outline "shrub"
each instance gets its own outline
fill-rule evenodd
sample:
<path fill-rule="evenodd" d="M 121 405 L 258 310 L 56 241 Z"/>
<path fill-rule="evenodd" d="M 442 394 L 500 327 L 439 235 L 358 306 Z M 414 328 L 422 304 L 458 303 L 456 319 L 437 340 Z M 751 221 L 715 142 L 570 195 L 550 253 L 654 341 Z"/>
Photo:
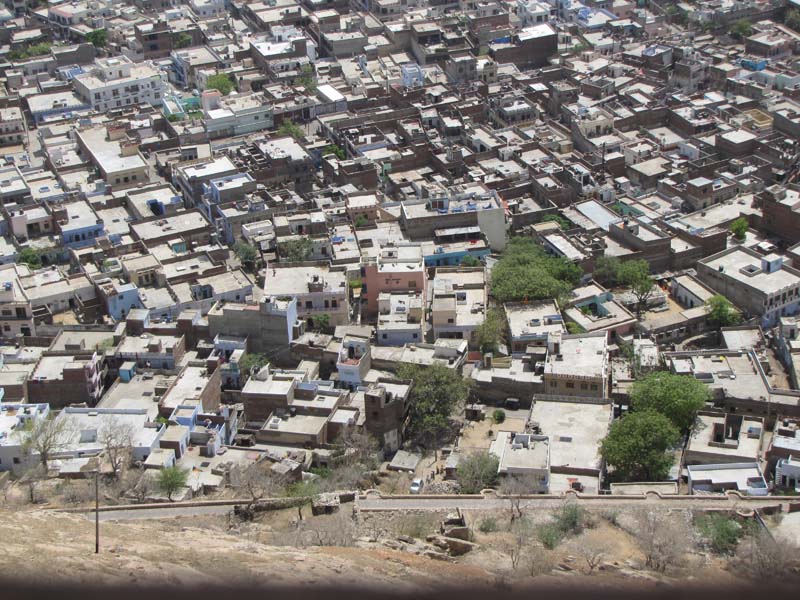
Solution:
<path fill-rule="evenodd" d="M 537 530 L 537 538 L 546 549 L 553 550 L 560 544 L 564 537 L 562 531 L 557 524 L 552 523 L 541 526 Z"/>
<path fill-rule="evenodd" d="M 488 533 L 495 532 L 499 530 L 499 525 L 497 519 L 493 516 L 487 516 L 481 520 L 478 526 L 479 531 L 483 533 Z"/>
<path fill-rule="evenodd" d="M 583 509 L 576 504 L 565 504 L 555 515 L 555 524 L 564 535 L 571 534 L 580 534 L 583 530 L 585 526 L 585 514 Z"/>
<path fill-rule="evenodd" d="M 738 544 L 743 528 L 735 520 L 723 515 L 707 515 L 698 520 L 698 528 L 700 532 L 707 540 L 712 551 L 717 554 L 726 555 L 733 554 Z"/>
<path fill-rule="evenodd" d="M 506 415 L 504 411 L 500 409 L 497 409 L 493 412 L 492 417 L 494 422 L 498 424 L 502 423 L 506 420 Z"/>

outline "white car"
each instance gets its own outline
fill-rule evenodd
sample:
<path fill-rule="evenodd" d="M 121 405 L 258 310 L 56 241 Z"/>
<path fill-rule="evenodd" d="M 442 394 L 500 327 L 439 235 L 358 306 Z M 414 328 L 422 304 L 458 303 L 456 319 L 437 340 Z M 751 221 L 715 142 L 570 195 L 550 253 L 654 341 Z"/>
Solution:
<path fill-rule="evenodd" d="M 419 478 L 415 478 L 412 482 L 410 488 L 410 494 L 420 494 L 422 489 L 424 485 L 423 479 Z"/>

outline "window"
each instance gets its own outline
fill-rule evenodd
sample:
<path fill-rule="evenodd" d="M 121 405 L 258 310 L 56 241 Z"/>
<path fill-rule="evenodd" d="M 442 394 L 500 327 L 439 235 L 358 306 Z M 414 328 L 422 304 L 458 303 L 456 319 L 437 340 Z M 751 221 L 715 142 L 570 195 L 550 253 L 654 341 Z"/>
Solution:
<path fill-rule="evenodd" d="M 550 387 L 555 387 L 557 386 L 557 382 L 555 380 L 551 380 L 549 383 Z"/>
<path fill-rule="evenodd" d="M 384 339 L 384 340 L 388 338 L 388 335 L 385 333 L 382 334 L 382 339 Z"/>
<path fill-rule="evenodd" d="M 566 388 L 569 389 L 574 389 L 574 383 L 572 382 L 567 382 L 566 384 Z"/>
<path fill-rule="evenodd" d="M 313 308 L 313 302 L 311 301 L 306 301 L 305 304 L 305 308 L 309 309 Z"/>
<path fill-rule="evenodd" d="M 409 283 L 409 287 L 412 288 L 416 288 L 416 281 L 410 281 Z"/>
<path fill-rule="evenodd" d="M 447 324 L 451 324 L 454 323 L 454 319 L 452 318 L 448 318 L 447 322 L 449 323 Z"/>
<path fill-rule="evenodd" d="M 586 383 L 581 383 L 580 386 L 581 390 L 587 390 L 588 387 Z"/>
<path fill-rule="evenodd" d="M 598 389 L 598 385 L 596 384 L 591 384 L 590 389 L 593 391 L 597 391 Z"/>

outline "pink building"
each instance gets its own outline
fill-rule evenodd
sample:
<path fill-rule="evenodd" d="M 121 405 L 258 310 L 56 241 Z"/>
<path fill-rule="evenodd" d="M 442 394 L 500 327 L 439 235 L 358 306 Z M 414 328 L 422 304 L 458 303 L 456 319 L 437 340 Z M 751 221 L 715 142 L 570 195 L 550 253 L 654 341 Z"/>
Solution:
<path fill-rule="evenodd" d="M 396 245 L 391 244 L 382 246 L 378 256 L 366 258 L 362 264 L 362 279 L 364 286 L 362 290 L 362 298 L 367 297 L 367 314 L 372 315 L 378 314 L 378 297 L 383 292 L 422 292 L 422 298 L 426 298 L 427 279 L 421 247 L 417 244 L 402 244 Z"/>

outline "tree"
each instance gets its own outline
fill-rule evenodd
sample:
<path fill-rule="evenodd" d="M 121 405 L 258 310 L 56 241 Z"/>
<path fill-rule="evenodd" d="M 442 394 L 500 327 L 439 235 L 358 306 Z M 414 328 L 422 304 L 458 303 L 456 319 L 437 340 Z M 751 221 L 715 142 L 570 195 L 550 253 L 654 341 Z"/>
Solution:
<path fill-rule="evenodd" d="M 490 352 L 497 352 L 499 345 L 505 341 L 506 325 L 506 320 L 504 311 L 500 308 L 493 308 L 488 310 L 483 322 L 476 328 L 475 333 L 476 340 L 481 352 L 485 353 Z"/>
<path fill-rule="evenodd" d="M 176 36 L 174 44 L 175 48 L 179 49 L 186 48 L 192 45 L 193 39 L 189 34 L 181 32 Z"/>
<path fill-rule="evenodd" d="M 128 489 L 126 493 L 132 497 L 136 503 L 142 503 L 146 501 L 153 489 L 152 470 L 147 469 L 131 469 L 123 476 L 123 486 Z"/>
<path fill-rule="evenodd" d="M 188 471 L 176 466 L 160 469 L 156 481 L 156 486 L 161 492 L 166 494 L 169 501 L 173 501 L 173 495 L 186 485 L 188 478 Z"/>
<path fill-rule="evenodd" d="M 785 18 L 785 24 L 792 29 L 796 31 L 800 31 L 800 10 L 796 9 L 791 9 L 787 11 Z"/>
<path fill-rule="evenodd" d="M 366 432 L 358 431 L 352 428 L 346 428 L 342 432 L 333 442 L 334 456 L 343 458 L 344 462 L 348 464 L 359 464 L 368 469 L 375 469 L 378 465 L 379 446 L 375 437 Z"/>
<path fill-rule="evenodd" d="M 512 522 L 523 517 L 521 504 L 524 495 L 531 494 L 537 492 L 539 487 L 538 481 L 531 475 L 509 475 L 502 478 L 499 489 L 500 494 L 508 499 L 510 511 L 510 521 Z"/>
<path fill-rule="evenodd" d="M 17 262 L 21 264 L 25 264 L 33 270 L 40 269 L 42 266 L 41 254 L 36 248 L 26 247 L 19 252 Z"/>
<path fill-rule="evenodd" d="M 582 540 L 577 546 L 576 544 L 576 550 L 578 554 L 586 563 L 590 574 L 601 564 L 603 559 L 607 556 L 610 550 L 609 544 L 605 540 L 597 539 Z"/>
<path fill-rule="evenodd" d="M 428 367 L 405 364 L 398 369 L 398 375 L 401 379 L 413 381 L 410 397 L 409 422 L 406 436 L 423 446 L 433 444 L 452 431 L 450 416 L 467 398 L 470 385 L 459 373 L 441 364 L 434 364 Z"/>
<path fill-rule="evenodd" d="M 39 483 L 46 479 L 48 473 L 46 467 L 44 467 L 39 463 L 38 463 L 25 470 L 19 481 L 28 488 L 28 499 L 31 504 L 35 504 L 40 501 L 37 492 Z"/>
<path fill-rule="evenodd" d="M 234 253 L 241 262 L 241 263 L 251 265 L 251 269 L 256 264 L 259 255 L 257 249 L 251 244 L 243 240 L 239 240 L 234 244 L 233 249 Z"/>
<path fill-rule="evenodd" d="M 206 89 L 216 89 L 224 96 L 229 95 L 234 88 L 234 84 L 230 77 L 227 73 L 218 73 L 209 77 L 208 77 Z"/>
<path fill-rule="evenodd" d="M 112 416 L 104 417 L 99 429 L 97 436 L 98 440 L 102 445 L 105 451 L 106 457 L 111 467 L 113 477 L 117 478 L 124 462 L 131 457 L 131 452 L 135 431 L 132 425 Z"/>
<path fill-rule="evenodd" d="M 557 223 L 562 230 L 568 230 L 570 227 L 570 222 L 565 218 L 559 214 L 549 214 L 542 218 L 542 223 L 551 222 Z"/>
<path fill-rule="evenodd" d="M 21 431 L 23 451 L 29 455 L 37 455 L 42 468 L 47 472 L 49 465 L 49 461 L 53 455 L 68 447 L 74 432 L 74 425 L 72 421 L 67 415 L 63 414 L 55 417 L 42 417 L 29 421 Z"/>
<path fill-rule="evenodd" d="M 457 477 L 460 486 L 461 492 L 465 494 L 476 494 L 481 492 L 481 490 L 494 486 L 497 481 L 499 461 L 497 457 L 487 452 L 476 452 L 461 458 L 458 464 Z"/>
<path fill-rule="evenodd" d="M 749 225 L 748 221 L 743 217 L 739 217 L 731 223 L 729 228 L 732 233 L 736 239 L 741 241 L 745 240 Z"/>
<path fill-rule="evenodd" d="M 464 267 L 478 267 L 482 265 L 480 259 L 472 255 L 466 255 L 460 260 L 460 265 Z"/>
<path fill-rule="evenodd" d="M 86 41 L 91 44 L 97 48 L 102 48 L 106 46 L 108 33 L 106 29 L 97 29 L 86 34 L 85 37 Z"/>
<path fill-rule="evenodd" d="M 329 144 L 322 149 L 322 156 L 333 154 L 340 160 L 345 160 L 346 156 L 345 150 L 339 146 L 335 144 Z"/>
<path fill-rule="evenodd" d="M 616 474 L 625 480 L 644 481 L 658 481 L 665 478 L 673 461 L 673 457 L 668 451 L 676 446 L 680 439 L 680 432 L 664 415 L 650 411 L 630 413 L 612 424 L 608 434 L 601 444 L 601 455 L 610 466 L 614 467 Z"/>
<path fill-rule="evenodd" d="M 641 314 L 646 307 L 647 302 L 653 294 L 655 290 L 655 282 L 649 272 L 649 264 L 644 260 L 620 261 L 617 278 L 622 285 L 629 286 L 637 302 L 637 314 Z"/>
<path fill-rule="evenodd" d="M 738 21 L 731 27 L 730 32 L 731 36 L 738 39 L 742 39 L 750 36 L 752 32 L 752 25 L 747 19 L 743 19 Z"/>
<path fill-rule="evenodd" d="M 733 563 L 738 571 L 753 579 L 761 581 L 783 577 L 790 572 L 793 564 L 797 562 L 797 548 L 781 537 L 775 539 L 766 531 L 759 529 L 753 531 L 740 542 Z"/>
<path fill-rule="evenodd" d="M 303 87 L 305 91 L 309 93 L 315 93 L 317 88 L 315 77 L 314 68 L 312 65 L 304 65 L 301 70 L 303 74 L 294 80 L 294 87 Z"/>
<path fill-rule="evenodd" d="M 711 399 L 711 394 L 707 386 L 693 377 L 677 375 L 664 371 L 649 374 L 633 384 L 630 393 L 630 404 L 632 409 L 638 412 L 651 411 L 660 413 L 670 419 L 680 432 L 687 432 L 695 422 L 697 412 Z"/>
<path fill-rule="evenodd" d="M 718 294 L 708 299 L 705 305 L 707 310 L 707 317 L 708 321 L 718 328 L 736 325 L 741 322 L 741 314 L 726 297 Z"/>
<path fill-rule="evenodd" d="M 368 219 L 363 215 L 359 215 L 355 220 L 354 224 L 356 228 L 360 228 L 364 227 L 368 225 Z"/>
<path fill-rule="evenodd" d="M 299 238 L 285 241 L 278 244 L 278 254 L 283 257 L 289 262 L 302 262 L 307 260 L 311 255 L 313 247 L 312 241 L 306 237 Z"/>
<path fill-rule="evenodd" d="M 610 257 L 602 256 L 597 259 L 594 269 L 593 278 L 606 287 L 615 287 L 619 282 L 619 277 L 621 261 L 615 257 Z"/>
<path fill-rule="evenodd" d="M 278 134 L 282 136 L 290 136 L 297 140 L 301 140 L 304 136 L 304 132 L 302 128 L 291 120 L 284 120 L 278 130 Z"/>
<path fill-rule="evenodd" d="M 567 295 L 580 280 L 581 272 L 578 266 L 564 258 L 550 256 L 530 238 L 517 237 L 510 240 L 503 254 L 493 268 L 491 275 L 491 285 L 492 293 L 499 302 L 521 301 L 561 297 Z"/>
<path fill-rule="evenodd" d="M 247 494 L 249 501 L 243 514 L 253 517 L 253 504 L 262 499 L 276 497 L 282 494 L 286 486 L 286 480 L 282 477 L 274 474 L 269 468 L 269 461 L 262 461 L 249 464 L 245 467 L 238 465 L 230 471 L 230 480 L 233 487 L 241 489 Z"/>
<path fill-rule="evenodd" d="M 330 315 L 327 313 L 323 313 L 312 317 L 313 328 L 319 331 L 323 331 L 327 330 L 330 326 Z"/>
<path fill-rule="evenodd" d="M 691 550 L 692 541 L 687 524 L 681 522 L 672 514 L 642 508 L 634 513 L 635 526 L 631 530 L 645 558 L 646 566 L 662 573 L 668 566 L 676 564 L 680 559 L 683 553 Z"/>
<path fill-rule="evenodd" d="M 733 554 L 738 544 L 739 539 L 743 532 L 743 527 L 735 520 L 723 514 L 711 514 L 698 519 L 698 529 L 708 541 L 710 547 L 715 554 L 725 555 Z"/>
<path fill-rule="evenodd" d="M 265 366 L 269 364 L 267 357 L 263 354 L 257 353 L 246 352 L 239 361 L 239 367 L 240 373 L 249 377 L 253 374 L 258 372 Z"/>

